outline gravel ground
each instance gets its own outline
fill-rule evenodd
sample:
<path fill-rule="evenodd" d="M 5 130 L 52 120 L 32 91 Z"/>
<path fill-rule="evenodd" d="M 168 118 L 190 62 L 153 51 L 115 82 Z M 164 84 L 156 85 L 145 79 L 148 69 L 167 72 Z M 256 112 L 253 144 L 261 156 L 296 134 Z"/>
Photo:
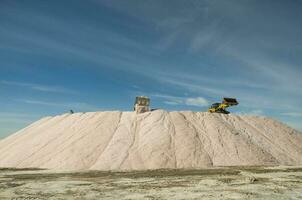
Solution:
<path fill-rule="evenodd" d="M 164 170 L 117 172 L 91 171 L 63 171 L 28 169 L 0 169 L 0 199 L 32 200 L 37 199 L 94 199 L 183 199 L 268 199 L 277 200 L 284 199 L 302 199 L 302 167 L 231 167 L 227 168 L 202 169 L 198 170 Z"/>

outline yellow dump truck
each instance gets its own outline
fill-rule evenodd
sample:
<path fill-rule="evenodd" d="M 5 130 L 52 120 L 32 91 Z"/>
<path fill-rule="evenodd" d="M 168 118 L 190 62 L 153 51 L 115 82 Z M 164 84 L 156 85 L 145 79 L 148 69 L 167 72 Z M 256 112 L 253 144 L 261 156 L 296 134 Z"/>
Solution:
<path fill-rule="evenodd" d="M 225 109 L 231 106 L 234 106 L 239 104 L 235 98 L 223 98 L 223 99 L 222 103 L 216 103 L 212 104 L 210 108 L 209 107 L 208 112 L 214 113 L 218 113 L 229 114 L 230 112 Z"/>

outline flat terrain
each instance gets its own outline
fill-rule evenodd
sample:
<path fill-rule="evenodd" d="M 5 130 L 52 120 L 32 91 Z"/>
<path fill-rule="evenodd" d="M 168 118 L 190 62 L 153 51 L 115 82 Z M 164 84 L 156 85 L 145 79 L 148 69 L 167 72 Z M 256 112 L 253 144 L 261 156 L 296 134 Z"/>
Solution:
<path fill-rule="evenodd" d="M 120 172 L 86 171 L 63 171 L 28 169 L 0 169 L 0 199 L 63 199 L 151 199 L 238 199 L 287 199 L 302 199 L 302 167 L 232 167 L 230 168 L 220 168 L 193 170 L 163 170 Z"/>

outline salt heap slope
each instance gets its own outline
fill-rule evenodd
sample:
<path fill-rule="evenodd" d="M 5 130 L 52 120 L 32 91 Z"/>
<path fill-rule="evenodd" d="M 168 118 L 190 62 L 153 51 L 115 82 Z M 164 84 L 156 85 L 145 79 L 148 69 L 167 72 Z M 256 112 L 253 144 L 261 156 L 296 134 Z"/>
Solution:
<path fill-rule="evenodd" d="M 132 112 L 102 112 L 67 114 L 59 116 L 43 118 L 24 129 L 0 141 L 0 167 L 36 168 L 69 169 L 75 170 L 84 169 L 111 170 L 134 170 L 168 168 L 199 168 L 215 166 L 252 165 L 302 165 L 302 134 L 277 121 L 262 117 L 215 114 L 200 112 L 167 112 L 159 109 L 158 111 L 139 114 Z"/>

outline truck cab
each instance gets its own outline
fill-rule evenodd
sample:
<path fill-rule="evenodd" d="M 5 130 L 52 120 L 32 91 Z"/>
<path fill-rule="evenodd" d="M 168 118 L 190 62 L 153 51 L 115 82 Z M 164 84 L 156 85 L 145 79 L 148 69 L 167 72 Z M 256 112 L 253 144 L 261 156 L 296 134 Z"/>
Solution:
<path fill-rule="evenodd" d="M 150 98 L 149 98 L 145 96 L 138 96 L 137 98 L 136 96 L 134 107 L 134 111 L 137 113 L 142 113 L 150 111 Z"/>

